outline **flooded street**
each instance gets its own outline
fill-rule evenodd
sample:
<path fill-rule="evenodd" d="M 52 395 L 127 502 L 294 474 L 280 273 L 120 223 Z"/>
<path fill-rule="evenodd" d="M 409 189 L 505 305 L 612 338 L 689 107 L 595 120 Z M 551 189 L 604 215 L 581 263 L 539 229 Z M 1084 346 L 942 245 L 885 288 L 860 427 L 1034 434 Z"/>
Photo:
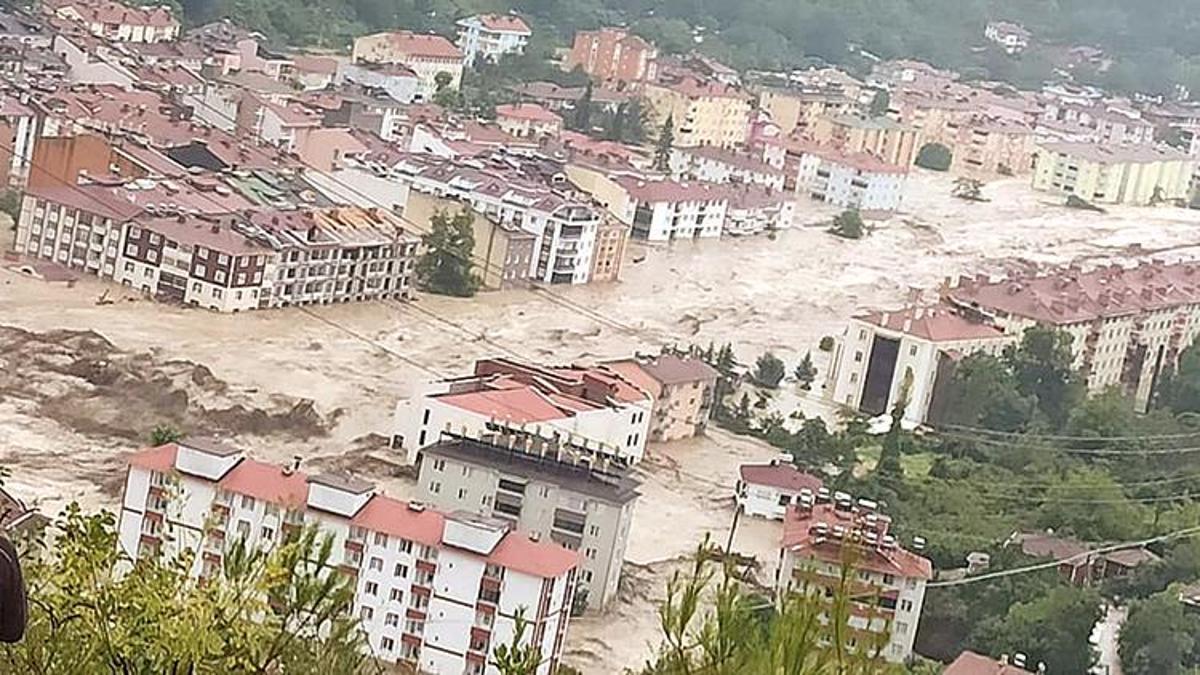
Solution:
<path fill-rule="evenodd" d="M 733 342 L 738 357 L 748 364 L 765 349 L 774 350 L 791 367 L 824 336 L 840 332 L 848 316 L 861 308 L 900 305 L 911 288 L 934 289 L 945 277 L 1061 263 L 1117 261 L 1151 253 L 1168 259 L 1200 253 L 1200 211 L 1118 207 L 1104 215 L 1050 206 L 1020 178 L 996 182 L 983 188 L 990 203 L 969 203 L 949 197 L 953 181 L 945 175 L 913 174 L 904 210 L 860 241 L 841 240 L 824 231 L 830 210 L 802 204 L 797 227 L 769 237 L 677 243 L 669 247 L 631 246 L 620 284 L 484 294 L 469 300 L 424 296 L 412 307 L 392 303 L 345 305 L 223 315 L 156 304 L 91 278 L 70 287 L 40 282 L 0 268 L 0 325 L 14 328 L 0 358 L 7 373 L 19 376 L 0 380 L 0 462 L 12 472 L 6 483 L 18 497 L 37 503 L 51 515 L 72 499 L 92 508 L 114 508 L 124 472 L 121 456 L 145 440 L 141 432 L 159 422 L 151 413 L 179 420 L 184 432 L 207 433 L 207 423 L 239 431 L 239 442 L 260 458 L 281 462 L 297 454 L 310 464 L 356 468 L 402 498 L 412 484 L 390 475 L 388 451 L 371 434 L 388 435 L 394 403 L 422 380 L 465 372 L 475 358 L 505 352 L 540 361 L 561 362 L 622 356 L 671 344 Z M 771 458 L 771 448 L 716 432 L 706 439 L 654 448 L 639 473 L 645 484 L 634 522 L 620 603 L 605 617 L 584 618 L 572 629 L 567 655 L 588 673 L 607 674 L 642 664 L 656 635 L 653 608 L 676 561 L 692 550 L 707 531 L 724 543 L 732 513 L 732 491 L 739 463 Z M 63 345 L 69 361 L 80 336 L 46 334 L 61 331 L 93 331 L 111 346 L 90 357 L 102 369 L 119 366 L 121 377 L 110 382 L 18 348 L 32 339 Z M 770 583 L 776 533 L 770 523 L 757 522 L 740 529 L 736 547 L 762 560 L 761 580 Z M 270 422 L 303 412 L 312 432 L 298 435 Z M 106 291 L 114 303 L 96 304 Z"/>

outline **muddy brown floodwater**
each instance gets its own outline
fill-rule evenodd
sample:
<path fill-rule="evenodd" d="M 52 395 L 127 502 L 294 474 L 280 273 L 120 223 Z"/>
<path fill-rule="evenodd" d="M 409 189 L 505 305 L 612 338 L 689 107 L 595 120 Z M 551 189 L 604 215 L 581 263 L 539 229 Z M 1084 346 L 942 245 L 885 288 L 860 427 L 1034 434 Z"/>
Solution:
<path fill-rule="evenodd" d="M 467 300 L 423 296 L 414 307 L 384 303 L 222 315 L 155 304 L 117 287 L 88 278 L 70 288 L 42 283 L 0 268 L 0 463 L 11 471 L 6 487 L 53 513 L 70 501 L 115 510 L 123 472 L 122 455 L 138 446 L 154 423 L 169 422 L 194 433 L 235 432 L 239 443 L 261 458 L 282 462 L 299 454 L 311 468 L 355 468 L 401 498 L 413 490 L 412 482 L 397 475 L 384 443 L 395 401 L 423 379 L 466 371 L 473 359 L 498 353 L 498 346 L 539 361 L 564 362 L 618 356 L 671 343 L 733 342 L 743 362 L 770 348 L 791 366 L 824 335 L 840 332 L 848 315 L 865 307 L 899 305 L 911 287 L 933 289 L 948 275 L 1027 270 L 1058 263 L 1124 261 L 1151 255 L 1166 259 L 1200 256 L 1200 212 L 1171 208 L 1115 208 L 1105 215 L 1064 209 L 1017 178 L 990 183 L 983 191 L 990 203 L 970 203 L 950 198 L 951 177 L 916 172 L 911 181 L 904 210 L 860 241 L 842 241 L 823 231 L 832 209 L 802 205 L 795 228 L 777 236 L 675 244 L 669 247 L 631 246 L 621 283 L 589 287 L 491 293 Z M 573 624 L 567 658 L 588 673 L 608 675 L 642 664 L 657 636 L 654 606 L 670 573 L 708 531 L 723 542 L 732 516 L 731 492 L 739 463 L 773 456 L 764 445 L 714 432 L 709 438 L 653 448 L 639 472 L 646 485 L 635 518 L 620 602 L 604 617 L 586 617 Z M 767 522 L 740 525 L 736 548 L 759 557 L 764 584 L 772 578 L 777 529 Z M 787 390 L 779 399 L 784 407 L 815 403 Z M 106 290 L 115 303 L 97 305 Z"/>

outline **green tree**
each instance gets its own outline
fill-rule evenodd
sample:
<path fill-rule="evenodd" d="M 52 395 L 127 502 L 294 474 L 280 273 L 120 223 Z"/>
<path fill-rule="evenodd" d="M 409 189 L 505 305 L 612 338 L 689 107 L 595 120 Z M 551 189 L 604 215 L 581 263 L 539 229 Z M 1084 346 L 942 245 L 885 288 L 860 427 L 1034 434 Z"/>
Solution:
<path fill-rule="evenodd" d="M 809 390 L 817 374 L 817 371 L 812 361 L 811 351 L 807 352 L 795 368 L 794 375 L 803 389 Z"/>
<path fill-rule="evenodd" d="M 955 180 L 951 195 L 957 198 L 969 201 L 985 201 L 982 194 L 983 182 L 977 179 L 968 177 L 960 177 Z"/>
<path fill-rule="evenodd" d="M 760 355 L 756 361 L 753 379 L 761 386 L 774 389 L 778 387 L 786 373 L 786 367 L 782 360 L 769 351 Z"/>
<path fill-rule="evenodd" d="M 673 115 L 668 115 L 661 127 L 656 141 L 656 145 L 653 166 L 655 170 L 664 172 L 669 170 L 672 151 L 674 143 L 674 122 Z"/>
<path fill-rule="evenodd" d="M 929 143 L 922 147 L 919 151 L 914 163 L 919 167 L 936 171 L 944 172 L 950 169 L 952 162 L 952 153 L 950 149 L 944 145 L 937 143 Z"/>
<path fill-rule="evenodd" d="M 1071 410 L 1082 400 L 1085 392 L 1081 379 L 1073 369 L 1072 337 L 1064 332 L 1042 327 L 1033 327 L 1026 330 L 1019 345 L 1007 347 L 1003 357 L 1016 378 L 1018 390 L 1022 395 L 1036 397 L 1037 409 L 1054 428 L 1059 429 L 1065 425 Z"/>
<path fill-rule="evenodd" d="M 890 106 L 890 93 L 885 89 L 881 89 L 876 91 L 871 101 L 868 114 L 872 117 L 881 117 L 886 115 Z"/>
<path fill-rule="evenodd" d="M 1027 654 L 1030 663 L 1045 663 L 1050 674 L 1087 673 L 1094 659 L 1088 639 L 1093 627 L 1102 614 L 1099 595 L 1093 590 L 1061 585 L 1042 595 L 1012 605 L 1003 618 L 990 620 L 981 625 L 972 640 L 974 648 L 982 653 L 996 654 L 1021 652 Z"/>
<path fill-rule="evenodd" d="M 12 220 L 12 228 L 15 229 L 17 220 L 18 220 L 21 206 L 21 193 L 15 190 L 2 190 L 0 193 L 0 213 L 7 215 Z"/>
<path fill-rule="evenodd" d="M 497 645 L 493 652 L 493 663 L 502 675 L 535 675 L 538 667 L 542 660 L 541 650 L 533 640 L 524 638 L 529 626 L 524 616 L 525 607 L 516 609 L 514 632 L 508 643 Z"/>
<path fill-rule="evenodd" d="M 472 225 L 475 215 L 465 209 L 456 215 L 450 216 L 444 212 L 439 212 L 431 219 L 431 231 L 422 237 L 424 251 L 416 265 L 416 274 L 419 285 L 425 290 L 435 293 L 460 297 L 472 297 L 479 288 L 480 280 L 473 270 L 471 259 L 475 243 Z"/>
<path fill-rule="evenodd" d="M 576 105 L 574 113 L 574 128 L 585 133 L 589 132 L 592 126 L 593 86 L 590 80 L 586 85 L 583 95 Z"/>
<path fill-rule="evenodd" d="M 1002 360 L 986 353 L 975 353 L 965 357 L 958 363 L 948 384 L 943 399 L 947 402 L 941 420 L 949 424 L 998 430 L 1011 432 L 1023 429 L 1032 417 L 1036 400 L 1021 394 L 1015 377 Z"/>
<path fill-rule="evenodd" d="M 1119 636 L 1119 651 L 1123 672 L 1129 675 L 1188 675 L 1200 667 L 1200 617 L 1187 613 L 1179 599 L 1179 588 L 1173 588 L 1133 603 Z"/>
<path fill-rule="evenodd" d="M 1176 368 L 1165 367 L 1155 394 L 1155 401 L 1157 406 L 1177 413 L 1184 412 L 1200 413 L 1200 350 L 1193 344 L 1181 352 Z"/>
<path fill-rule="evenodd" d="M 830 232 L 838 236 L 849 239 L 861 239 L 865 233 L 865 226 L 860 214 L 857 209 L 851 209 L 842 212 L 835 217 L 830 228 Z"/>
<path fill-rule="evenodd" d="M 31 601 L 28 632 L 22 643 L 0 647 L 0 672 L 64 675 L 82 673 L 287 673 L 308 674 L 381 672 L 369 658 L 357 622 L 347 613 L 355 592 L 347 576 L 328 573 L 333 566 L 332 541 L 310 528 L 289 536 L 269 552 L 248 550 L 241 541 L 229 544 L 223 567 L 211 572 L 203 583 L 190 576 L 194 552 L 170 559 L 148 553 L 131 562 L 119 545 L 112 513 L 86 515 L 71 504 L 48 535 L 52 548 L 41 542 L 26 552 L 25 570 Z"/>
<path fill-rule="evenodd" d="M 156 447 L 170 443 L 175 443 L 183 438 L 183 434 L 174 427 L 166 424 L 160 424 L 155 426 L 150 435 L 150 441 L 151 445 Z"/>

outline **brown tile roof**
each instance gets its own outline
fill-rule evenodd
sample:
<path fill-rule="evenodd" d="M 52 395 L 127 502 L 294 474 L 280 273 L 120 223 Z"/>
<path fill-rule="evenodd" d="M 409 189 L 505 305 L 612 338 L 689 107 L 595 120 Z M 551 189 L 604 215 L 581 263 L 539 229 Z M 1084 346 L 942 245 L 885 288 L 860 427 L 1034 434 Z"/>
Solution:
<path fill-rule="evenodd" d="M 530 103 L 502 104 L 496 107 L 496 118 L 506 118 L 538 122 L 561 123 L 562 117 L 536 104 Z"/>
<path fill-rule="evenodd" d="M 725 186 L 700 181 L 680 182 L 668 180 L 646 180 L 632 176 L 618 176 L 615 181 L 636 201 L 653 203 L 658 202 L 707 201 L 728 201 L 728 194 Z"/>
<path fill-rule="evenodd" d="M 908 307 L 895 311 L 873 311 L 854 317 L 883 328 L 908 334 L 934 342 L 990 339 L 1007 337 L 1002 330 L 992 325 L 967 320 L 947 306 L 937 305 L 929 307 Z"/>
<path fill-rule="evenodd" d="M 682 357 L 671 354 L 661 354 L 649 360 L 638 360 L 639 366 L 648 374 L 663 385 L 673 385 L 685 383 L 715 380 L 720 374 L 701 359 L 689 357 Z"/>
<path fill-rule="evenodd" d="M 838 525 L 849 531 L 856 523 L 857 514 L 836 511 L 833 504 L 816 504 L 809 512 L 792 506 L 785 516 L 782 541 L 782 546 L 793 550 L 803 557 L 813 558 L 837 565 L 843 564 L 845 557 L 841 548 L 847 545 L 855 546 L 854 566 L 882 574 L 889 574 L 906 578 L 917 578 L 927 580 L 932 578 L 932 563 L 928 559 L 899 547 L 885 548 L 854 544 L 847 544 L 845 540 L 819 536 L 813 527 L 824 523 L 831 529 Z"/>
<path fill-rule="evenodd" d="M 500 32 L 511 32 L 527 34 L 531 34 L 531 30 L 525 21 L 519 16 L 508 14 L 485 14 L 477 17 L 482 25 L 489 30 Z"/>
<path fill-rule="evenodd" d="M 1034 675 L 1032 672 L 1010 664 L 1002 663 L 998 660 L 969 651 L 963 651 L 956 660 L 943 671 L 943 675 Z"/>
<path fill-rule="evenodd" d="M 196 245 L 233 255 L 255 255 L 268 253 L 269 249 L 233 229 L 228 222 L 223 223 L 208 219 L 187 215 L 180 215 L 143 219 L 139 218 L 135 224 L 145 229 L 162 235 L 167 239 L 183 244 Z"/>
<path fill-rule="evenodd" d="M 453 60 L 462 59 L 463 55 L 460 49 L 445 37 L 439 35 L 415 33 L 410 31 L 397 31 L 389 33 L 389 40 L 394 50 L 410 57 Z"/>
<path fill-rule="evenodd" d="M 765 465 L 743 465 L 738 469 L 742 482 L 749 484 L 769 486 L 785 490 L 792 493 L 797 493 L 804 489 L 815 492 L 823 486 L 823 479 L 801 471 L 791 464 L 773 463 Z"/>

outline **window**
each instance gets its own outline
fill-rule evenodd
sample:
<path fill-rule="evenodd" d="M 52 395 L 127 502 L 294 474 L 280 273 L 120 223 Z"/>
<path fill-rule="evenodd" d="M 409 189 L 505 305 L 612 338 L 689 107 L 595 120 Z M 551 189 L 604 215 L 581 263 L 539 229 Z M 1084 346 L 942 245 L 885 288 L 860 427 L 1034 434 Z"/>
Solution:
<path fill-rule="evenodd" d="M 431 411 L 429 408 L 424 411 L 422 425 L 428 425 L 430 419 Z"/>
<path fill-rule="evenodd" d="M 372 557 L 369 562 L 369 569 L 373 571 L 381 571 L 383 566 L 383 562 L 382 558 L 378 557 Z"/>
<path fill-rule="evenodd" d="M 214 288 L 213 291 L 213 297 L 216 299 L 221 299 L 223 295 L 221 289 L 218 289 Z"/>
<path fill-rule="evenodd" d="M 434 461 L 432 466 L 434 470 L 439 472 L 444 471 L 445 467 L 445 459 L 439 459 Z"/>
<path fill-rule="evenodd" d="M 394 639 L 387 637 L 383 637 L 381 640 L 381 646 L 383 650 L 388 651 L 393 651 L 395 646 Z"/>
<path fill-rule="evenodd" d="M 465 499 L 467 495 L 467 491 L 466 488 L 459 488 L 458 493 L 458 499 L 461 500 Z"/>
<path fill-rule="evenodd" d="M 374 545 L 382 547 L 386 547 L 387 543 L 387 535 L 383 533 L 374 533 Z"/>
<path fill-rule="evenodd" d="M 132 272 L 134 269 L 134 263 L 132 262 L 126 262 L 124 266 L 125 271 L 128 272 Z"/>
<path fill-rule="evenodd" d="M 405 553 L 411 553 L 412 549 L 412 540 L 402 539 L 402 538 L 398 540 L 398 551 Z"/>
<path fill-rule="evenodd" d="M 372 619 L 373 615 L 373 609 L 369 607 L 362 607 L 360 610 L 360 619 L 363 621 L 368 621 Z"/>
<path fill-rule="evenodd" d="M 898 621 L 894 624 L 894 628 L 893 632 L 898 635 L 907 635 L 909 627 L 907 623 L 902 621 Z"/>
<path fill-rule="evenodd" d="M 596 525 L 592 525 L 588 527 L 588 535 L 594 537 L 599 536 L 600 528 Z"/>
<path fill-rule="evenodd" d="M 914 606 L 912 601 L 908 599 L 902 599 L 899 603 L 899 607 L 901 611 L 906 612 L 912 611 Z"/>
<path fill-rule="evenodd" d="M 252 510 L 254 509 L 255 502 L 253 498 L 247 495 L 243 495 L 241 499 L 241 506 L 243 509 Z"/>
<path fill-rule="evenodd" d="M 429 491 L 433 494 L 440 494 L 441 485 L 440 482 L 434 481 L 430 483 Z"/>
<path fill-rule="evenodd" d="M 239 520 L 236 527 L 236 531 L 239 538 L 245 539 L 249 537 L 250 531 L 250 522 L 246 520 Z"/>
<path fill-rule="evenodd" d="M 909 350 L 910 356 L 914 356 L 914 358 L 917 354 L 917 349 L 918 349 L 916 345 L 912 345 Z"/>
<path fill-rule="evenodd" d="M 395 613 L 388 613 L 385 617 L 385 626 L 392 627 L 398 626 L 399 619 L 399 615 Z"/>
<path fill-rule="evenodd" d="M 592 548 L 586 548 L 586 557 L 591 560 L 594 560 L 596 557 L 596 549 Z"/>
<path fill-rule="evenodd" d="M 857 362 L 861 362 L 863 359 L 863 352 L 861 351 L 856 351 L 854 357 L 854 361 Z"/>
<path fill-rule="evenodd" d="M 410 619 L 406 621 L 405 628 L 405 633 L 416 634 L 422 634 L 424 626 L 424 621 Z"/>
<path fill-rule="evenodd" d="M 891 574 L 883 574 L 883 580 L 884 584 L 889 585 L 895 585 L 895 576 Z"/>
<path fill-rule="evenodd" d="M 274 531 L 271 527 L 263 526 L 260 532 L 260 538 L 267 540 L 274 540 Z"/>
<path fill-rule="evenodd" d="M 398 603 L 402 603 L 403 599 L 403 591 L 398 588 L 392 588 L 389 595 L 389 600 Z"/>
<path fill-rule="evenodd" d="M 365 584 L 364 591 L 369 595 L 374 596 L 378 594 L 378 584 L 375 582 L 369 581 Z"/>

